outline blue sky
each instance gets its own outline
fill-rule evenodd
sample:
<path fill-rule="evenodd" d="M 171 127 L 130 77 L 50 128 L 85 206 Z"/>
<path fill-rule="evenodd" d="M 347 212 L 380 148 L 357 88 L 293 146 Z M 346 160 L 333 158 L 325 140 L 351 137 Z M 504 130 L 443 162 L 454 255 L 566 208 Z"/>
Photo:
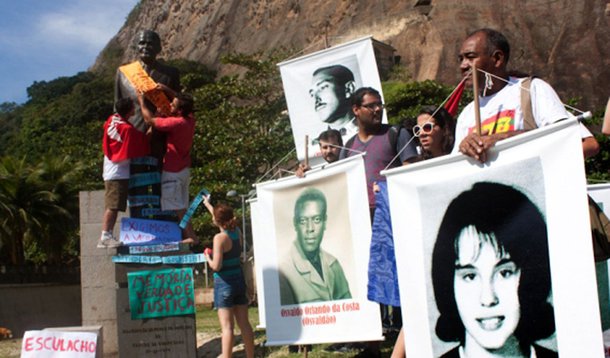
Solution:
<path fill-rule="evenodd" d="M 63 76 L 71 76 L 88 69 L 94 62 L 98 54 L 123 25 L 129 13 L 139 0 L 56 0 L 52 1 L 42 0 L 0 0 L 0 13 L 3 17 L 0 21 L 0 103 L 7 102 L 24 103 L 27 99 L 26 89 L 35 81 L 48 81 Z"/>

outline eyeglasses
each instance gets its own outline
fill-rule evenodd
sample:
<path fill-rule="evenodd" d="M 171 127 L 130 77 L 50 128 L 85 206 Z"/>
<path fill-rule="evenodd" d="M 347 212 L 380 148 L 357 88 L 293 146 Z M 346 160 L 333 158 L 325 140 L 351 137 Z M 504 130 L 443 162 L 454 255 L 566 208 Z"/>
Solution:
<path fill-rule="evenodd" d="M 361 105 L 361 107 L 364 107 L 371 111 L 373 111 L 377 108 L 380 108 L 382 111 L 385 107 L 385 105 L 384 104 L 380 102 L 375 102 L 377 103 L 373 103 L 365 104 Z"/>
<path fill-rule="evenodd" d="M 298 224 L 302 226 L 306 226 L 311 223 L 315 224 L 319 224 L 323 222 L 324 221 L 324 217 L 321 215 L 315 215 L 317 216 L 309 217 L 300 217 L 298 220 Z"/>
<path fill-rule="evenodd" d="M 435 123 L 431 122 L 427 122 L 422 125 L 423 126 L 417 125 L 415 125 L 412 130 L 415 136 L 418 137 L 422 134 L 430 134 L 433 130 L 436 125 Z"/>

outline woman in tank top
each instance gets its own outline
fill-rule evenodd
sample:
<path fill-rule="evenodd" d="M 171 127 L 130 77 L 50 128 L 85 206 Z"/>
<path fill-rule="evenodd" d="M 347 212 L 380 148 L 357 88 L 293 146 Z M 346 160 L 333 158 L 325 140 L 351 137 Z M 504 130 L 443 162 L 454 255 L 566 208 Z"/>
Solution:
<path fill-rule="evenodd" d="M 217 310 L 222 333 L 222 357 L 231 357 L 232 353 L 234 337 L 233 331 L 234 321 L 238 324 L 241 332 L 247 358 L 254 358 L 254 346 L 253 331 L 248 319 L 248 302 L 244 277 L 241 267 L 240 257 L 242 236 L 231 207 L 225 204 L 220 204 L 213 208 L 209 201 L 209 197 L 205 197 L 204 203 L 212 215 L 214 225 L 220 229 L 219 233 L 214 236 L 212 254 L 205 250 L 204 254 L 209 266 L 214 271 L 214 303 Z"/>

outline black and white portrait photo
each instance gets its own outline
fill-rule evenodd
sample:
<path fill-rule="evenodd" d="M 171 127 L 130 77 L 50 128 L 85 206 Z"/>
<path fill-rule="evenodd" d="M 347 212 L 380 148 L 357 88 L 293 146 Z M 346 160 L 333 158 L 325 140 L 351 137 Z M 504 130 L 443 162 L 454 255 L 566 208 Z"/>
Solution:
<path fill-rule="evenodd" d="M 386 171 L 395 247 L 407 356 L 438 358 L 505 357 L 603 357 L 600 320 L 581 145 L 577 122 L 559 124 L 496 143 L 487 162 L 482 164 L 460 154 L 451 155 Z"/>
<path fill-rule="evenodd" d="M 320 133 L 330 128 L 339 130 L 345 142 L 357 132 L 357 127 L 350 100 L 351 95 L 356 89 L 366 86 L 376 88 L 382 88 L 376 64 L 372 42 L 372 38 L 368 37 L 339 45 L 278 64 L 281 74 L 298 158 L 303 160 L 305 149 L 305 136 L 308 136 L 311 149 L 308 154 L 312 157 L 319 157 L 319 151 L 317 139 Z M 384 116 L 384 123 L 388 121 Z"/>
<path fill-rule="evenodd" d="M 432 255 L 432 280 L 436 305 L 440 314 L 435 325 L 435 332 L 438 338 L 446 342 L 457 342 L 459 345 L 439 356 L 444 358 L 457 357 L 476 357 L 491 353 L 499 357 L 531 356 L 533 350 L 536 357 L 557 357 L 557 353 L 534 342 L 552 335 L 555 330 L 554 314 L 551 299 L 551 280 L 546 223 L 542 214 L 535 204 L 522 192 L 508 185 L 491 182 L 475 182 L 471 188 L 461 193 L 451 201 L 441 221 Z"/>
<path fill-rule="evenodd" d="M 338 300 L 351 298 L 354 285 L 349 284 L 355 279 L 352 273 L 354 264 L 353 245 L 347 205 L 346 180 L 344 173 L 309 183 L 305 186 L 298 186 L 277 192 L 274 199 L 276 231 L 282 239 L 277 241 L 278 253 L 278 273 L 281 301 L 281 305 L 289 305 Z"/>
<path fill-rule="evenodd" d="M 256 226 L 256 242 L 263 250 L 255 249 L 255 260 L 264 282 L 265 320 L 269 345 L 306 344 L 358 341 L 373 341 L 382 339 L 381 318 L 378 304 L 367 300 L 368 264 L 371 233 L 363 156 L 359 155 L 321 167 L 311 169 L 304 178 L 288 177 L 257 185 Z"/>
<path fill-rule="evenodd" d="M 337 258 L 321 247 L 323 240 L 341 240 L 345 242 L 347 238 L 325 238 L 326 227 L 329 215 L 335 215 L 334 211 L 329 214 L 326 196 L 322 191 L 314 187 L 307 187 L 300 192 L 294 204 L 294 213 L 292 222 L 295 232 L 295 238 L 286 254 L 280 262 L 279 270 L 281 305 L 287 305 L 314 302 L 338 300 L 351 298 L 351 292 L 341 264 Z M 347 242 L 343 246 L 351 252 L 351 243 Z M 349 230 L 345 231 L 349 236 Z"/>

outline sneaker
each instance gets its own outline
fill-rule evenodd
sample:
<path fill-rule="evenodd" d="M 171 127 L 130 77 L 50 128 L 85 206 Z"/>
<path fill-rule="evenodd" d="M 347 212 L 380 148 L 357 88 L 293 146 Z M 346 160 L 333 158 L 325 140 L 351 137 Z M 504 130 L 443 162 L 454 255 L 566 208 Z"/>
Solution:
<path fill-rule="evenodd" d="M 121 246 L 122 246 L 122 242 L 117 239 L 109 232 L 103 232 L 97 245 L 97 248 L 115 248 Z"/>

